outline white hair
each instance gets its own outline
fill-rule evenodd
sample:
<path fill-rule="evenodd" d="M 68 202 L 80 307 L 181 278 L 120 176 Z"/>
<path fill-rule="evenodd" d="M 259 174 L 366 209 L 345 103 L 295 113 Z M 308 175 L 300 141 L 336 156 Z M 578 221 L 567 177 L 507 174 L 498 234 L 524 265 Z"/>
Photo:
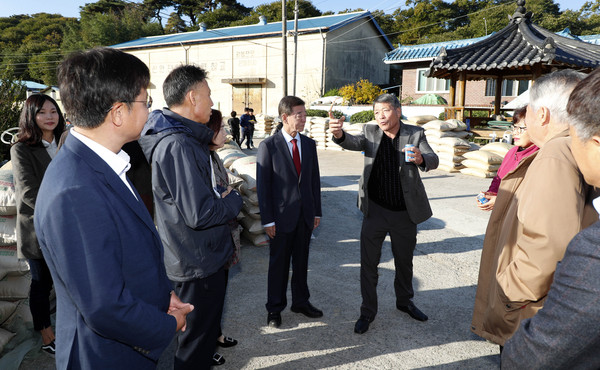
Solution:
<path fill-rule="evenodd" d="M 565 69 L 541 77 L 535 80 L 530 90 L 529 105 L 535 111 L 542 107 L 546 107 L 550 112 L 550 116 L 554 122 L 561 124 L 568 125 L 569 121 L 568 114 L 566 109 L 570 94 L 577 83 L 586 77 L 585 73 L 575 71 L 571 69 Z"/>

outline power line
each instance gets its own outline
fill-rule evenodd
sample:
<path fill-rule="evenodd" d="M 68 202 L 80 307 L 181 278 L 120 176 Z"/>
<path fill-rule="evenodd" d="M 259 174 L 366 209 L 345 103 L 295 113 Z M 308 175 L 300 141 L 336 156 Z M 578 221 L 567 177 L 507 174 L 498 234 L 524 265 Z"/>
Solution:
<path fill-rule="evenodd" d="M 511 1 L 488 8 L 483 9 L 457 17 L 441 21 L 396 32 L 389 33 L 385 35 L 387 36 L 395 35 L 433 26 L 464 18 L 476 14 L 510 4 L 516 2 L 512 0 Z M 333 41 L 340 37 L 375 19 L 372 15 L 368 18 L 363 20 L 347 31 L 330 39 L 327 43 L 334 44 L 338 44 L 368 40 L 383 37 L 380 35 L 337 41 Z M 60 63 L 61 59 L 57 61 L 14 63 L 0 64 L 0 66 L 35 65 L 54 63 Z M 31 56 L 44 55 L 44 53 L 17 53 L 13 54 L 7 53 L 2 53 L 1 56 Z M 247 43 L 263 47 L 267 47 L 274 50 L 281 50 L 281 48 L 249 40 L 243 40 Z M 228 37 L 229 35 L 221 31 L 215 30 L 209 30 L 205 32 L 210 32 L 220 36 Z M 46 55 L 62 56 L 66 53 L 56 52 L 57 53 L 45 54 Z M 128 3 L 141 6 L 142 4 L 129 1 Z M 224 61 L 229 59 L 212 60 L 216 62 Z M 400 7 L 395 7 L 391 9 L 396 9 Z"/>

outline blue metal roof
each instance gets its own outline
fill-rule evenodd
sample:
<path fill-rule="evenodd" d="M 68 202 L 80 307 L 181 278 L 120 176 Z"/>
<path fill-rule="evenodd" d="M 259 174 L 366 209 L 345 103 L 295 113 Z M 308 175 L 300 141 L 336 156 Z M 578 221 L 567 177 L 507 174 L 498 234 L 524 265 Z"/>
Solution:
<path fill-rule="evenodd" d="M 22 83 L 22 84 L 26 86 L 27 89 L 34 90 L 41 90 L 47 88 L 47 85 L 42 84 L 32 81 L 27 80 L 23 80 Z"/>
<path fill-rule="evenodd" d="M 386 54 L 382 61 L 390 63 L 401 61 L 411 61 L 426 60 L 436 58 L 443 46 L 447 50 L 465 47 L 485 39 L 495 34 L 493 33 L 489 35 L 477 38 L 458 40 L 443 42 L 406 46 L 402 45 Z M 557 35 L 568 38 L 593 44 L 600 45 L 600 35 L 578 36 L 572 34 L 569 28 L 565 28 L 564 30 L 556 33 Z"/>
<path fill-rule="evenodd" d="M 386 54 L 384 58 L 383 57 L 384 62 L 413 60 L 430 59 L 435 58 L 443 47 L 447 49 L 453 49 L 467 46 L 482 40 L 490 36 L 492 34 L 477 38 L 450 41 L 444 42 L 433 43 L 414 45 L 400 45 L 392 51 Z"/>
<path fill-rule="evenodd" d="M 156 36 L 146 37 L 114 45 L 111 47 L 122 49 L 142 48 L 184 44 L 210 42 L 239 39 L 271 37 L 280 34 L 282 30 L 282 21 L 264 24 L 260 23 L 251 25 L 221 28 L 217 29 Z M 374 24 L 385 40 L 390 48 L 394 48 L 368 10 L 363 12 L 358 12 L 317 17 L 300 19 L 298 21 L 298 30 L 300 34 L 305 33 L 317 32 L 321 31 L 326 32 L 331 31 L 363 19 L 370 19 Z M 285 22 L 288 30 L 294 30 L 294 20 Z"/>
<path fill-rule="evenodd" d="M 568 38 L 580 41 L 583 41 L 577 36 L 572 34 L 570 28 L 569 29 L 568 27 L 563 30 L 559 32 L 556 32 L 557 35 Z"/>
<path fill-rule="evenodd" d="M 40 91 L 49 87 L 43 84 L 32 81 L 26 80 L 21 80 L 17 82 L 26 87 L 27 90 Z M 0 84 L 1 86 L 1 82 L 0 80 Z"/>
<path fill-rule="evenodd" d="M 580 40 L 591 44 L 600 45 L 600 35 L 587 35 L 585 36 L 579 36 L 579 38 Z"/>

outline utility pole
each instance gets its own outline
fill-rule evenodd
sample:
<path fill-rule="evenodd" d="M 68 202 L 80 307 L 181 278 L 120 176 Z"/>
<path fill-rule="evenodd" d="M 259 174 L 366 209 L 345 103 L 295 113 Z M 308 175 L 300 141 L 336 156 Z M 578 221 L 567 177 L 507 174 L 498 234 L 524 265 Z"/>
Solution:
<path fill-rule="evenodd" d="M 288 95 L 287 76 L 287 26 L 286 3 L 286 0 L 282 0 L 282 41 L 283 63 L 282 67 L 283 69 L 283 95 L 286 96 Z"/>
<path fill-rule="evenodd" d="M 299 15 L 298 0 L 295 0 L 294 13 L 294 55 L 293 78 L 293 95 L 296 96 L 296 90 L 297 70 L 297 61 L 298 39 L 298 17 Z"/>
<path fill-rule="evenodd" d="M 484 22 L 485 26 L 485 33 L 486 37 L 488 35 L 487 26 L 487 22 L 485 17 L 483 17 Z"/>

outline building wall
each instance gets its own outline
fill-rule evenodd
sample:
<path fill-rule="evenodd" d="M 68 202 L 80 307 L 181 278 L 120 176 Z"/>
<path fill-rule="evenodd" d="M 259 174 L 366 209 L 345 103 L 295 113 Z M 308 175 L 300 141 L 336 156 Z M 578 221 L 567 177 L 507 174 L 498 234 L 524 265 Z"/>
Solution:
<path fill-rule="evenodd" d="M 330 32 L 326 34 L 326 71 L 325 84 L 323 93 L 333 88 L 338 88 L 364 78 L 375 84 L 388 84 L 390 67 L 381 60 L 389 50 L 387 43 L 382 39 L 371 21 L 364 19 L 350 25 Z"/>
<path fill-rule="evenodd" d="M 180 46 L 160 47 L 149 49 L 126 51 L 138 57 L 148 65 L 151 73 L 151 87 L 149 91 L 155 103 L 153 107 L 160 108 L 165 106 L 162 90 L 162 85 L 167 75 L 176 67 L 187 62 L 197 64 L 208 71 L 208 82 L 211 89 L 215 109 L 220 109 L 226 117 L 235 106 L 238 111 L 240 106 L 239 99 L 245 92 L 238 90 L 245 85 L 233 85 L 221 80 L 260 78 L 267 81 L 262 85 L 252 85 L 252 106 L 256 114 L 263 113 L 276 116 L 278 103 L 283 96 L 283 64 L 282 41 L 280 37 L 205 43 L 184 47 Z M 298 41 L 295 94 L 309 103 L 329 89 L 356 82 L 359 78 L 366 78 L 377 84 L 387 83 L 389 78 L 389 67 L 382 62 L 381 58 L 388 50 L 385 44 L 380 40 L 373 42 L 372 38 L 378 34 L 372 23 L 362 20 L 326 34 L 318 33 L 299 35 Z M 294 94 L 294 58 L 295 54 L 293 37 L 287 37 L 288 70 L 288 95 Z M 327 78 L 323 83 L 323 65 L 325 61 Z M 323 58 L 324 47 L 328 55 Z M 238 104 L 234 106 L 234 95 Z"/>
<path fill-rule="evenodd" d="M 409 97 L 411 97 L 415 100 L 424 95 L 428 92 L 421 93 L 417 91 L 418 87 L 418 70 L 422 68 L 428 68 L 430 63 L 428 62 L 420 62 L 418 63 L 403 63 L 402 82 L 402 99 L 405 100 Z M 467 81 L 466 86 L 465 100 L 467 106 L 488 107 L 493 106 L 494 96 L 485 96 L 486 83 L 485 79 L 478 81 Z M 450 97 L 448 92 L 434 92 L 449 101 Z M 517 96 L 502 96 L 502 101 L 510 102 Z"/>
<path fill-rule="evenodd" d="M 236 79 L 259 78 L 266 79 L 266 83 L 260 87 L 253 83 L 253 88 L 260 89 L 261 98 L 259 104 L 251 104 L 256 114 L 263 113 L 277 116 L 277 106 L 283 94 L 283 65 L 282 42 L 280 38 L 273 37 L 261 39 L 219 42 L 194 45 L 187 50 L 180 46 L 147 49 L 128 52 L 138 57 L 149 66 L 151 74 L 151 84 L 150 92 L 157 108 L 165 106 L 162 90 L 162 85 L 167 75 L 176 67 L 186 63 L 186 52 L 188 62 L 198 65 L 208 71 L 208 80 L 215 109 L 220 109 L 226 117 L 233 108 L 234 85 L 221 81 L 225 79 Z M 296 94 L 308 102 L 320 96 L 321 76 L 321 60 L 319 51 L 322 43 L 319 35 L 306 35 L 298 37 L 298 49 Z M 288 38 L 288 94 L 292 94 L 294 51 L 293 38 Z"/>

